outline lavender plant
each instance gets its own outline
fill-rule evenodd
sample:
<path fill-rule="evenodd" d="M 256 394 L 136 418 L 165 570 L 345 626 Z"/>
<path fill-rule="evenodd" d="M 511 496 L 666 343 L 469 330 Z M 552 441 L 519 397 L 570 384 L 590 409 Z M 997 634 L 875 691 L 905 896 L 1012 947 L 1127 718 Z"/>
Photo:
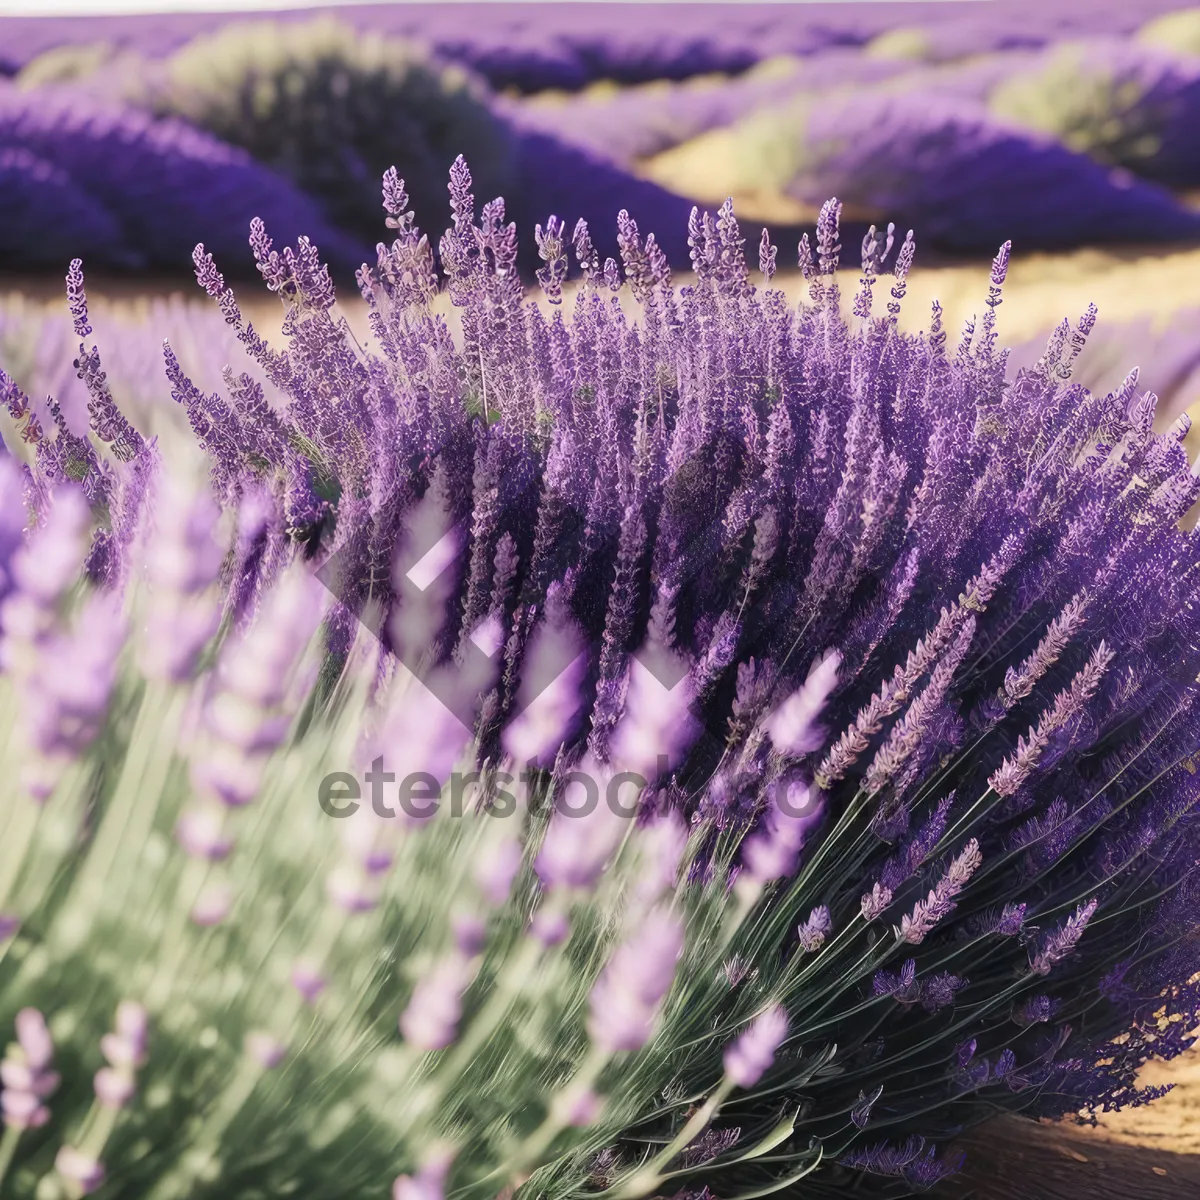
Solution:
<path fill-rule="evenodd" d="M 690 219 L 694 279 L 676 288 L 655 240 L 619 216 L 621 262 L 600 262 L 586 226 L 540 225 L 544 307 L 523 297 L 502 200 L 476 207 L 464 162 L 454 165 L 440 279 L 395 172 L 383 179 L 391 242 L 358 275 L 375 336 L 363 347 L 350 335 L 312 243 L 276 250 L 259 222 L 250 238 L 265 283 L 286 305 L 286 351 L 259 338 L 203 245 L 196 274 L 284 404 L 272 409 L 255 374 L 229 372 L 223 395 L 197 389 L 166 346 L 167 377 L 206 457 L 195 475 L 181 446 L 147 440 L 115 407 L 96 347 L 79 263 L 67 277 L 91 436 L 46 427 L 7 375 L 2 396 L 31 461 L 0 463 L 4 777 L 21 781 L 0 812 L 0 1020 L 15 1038 L 3 1068 L 3 1185 L 16 1196 L 340 1196 L 451 1197 L 709 1194 L 751 1200 L 802 1180 L 816 1195 L 864 1172 L 909 1190 L 955 1169 L 934 1143 L 997 1110 L 1089 1117 L 1155 1097 L 1135 1080 L 1146 1058 L 1182 1051 L 1200 1011 L 1197 983 L 1196 535 L 1178 527 L 1200 490 L 1181 445 L 1186 418 L 1161 435 L 1135 372 L 1107 396 L 1069 382 L 1097 313 L 1057 329 L 1038 363 L 1009 377 L 995 322 L 1011 248 L 996 255 L 985 313 L 949 351 L 937 306 L 924 335 L 896 327 L 916 243 L 871 231 L 850 319 L 841 314 L 837 201 L 797 251 L 810 296 L 794 309 L 772 285 L 779 251 L 763 231 L 754 286 L 731 205 Z M 570 321 L 561 315 L 571 249 L 582 273 Z M 459 311 L 458 335 L 431 307 L 443 286 Z"/>
<path fill-rule="evenodd" d="M 377 227 L 376 183 L 384 168 L 396 161 L 420 209 L 443 222 L 449 217 L 442 181 L 458 150 L 469 155 L 489 189 L 506 190 L 514 180 L 509 130 L 491 113 L 487 87 L 462 67 L 441 61 L 418 43 L 364 33 L 327 16 L 301 23 L 266 21 L 236 23 L 196 39 L 170 57 L 159 70 L 147 66 L 143 101 L 158 112 L 179 116 L 248 152 L 318 198 L 333 222 L 362 236 L 369 246 Z"/>

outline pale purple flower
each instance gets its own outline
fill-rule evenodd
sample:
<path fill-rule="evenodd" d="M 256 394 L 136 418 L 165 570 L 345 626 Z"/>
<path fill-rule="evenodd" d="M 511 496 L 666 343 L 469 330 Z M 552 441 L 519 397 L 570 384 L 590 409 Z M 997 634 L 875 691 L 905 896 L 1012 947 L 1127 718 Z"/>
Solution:
<path fill-rule="evenodd" d="M 136 1091 L 136 1082 L 131 1073 L 106 1066 L 95 1073 L 94 1080 L 94 1090 L 97 1098 L 103 1106 L 116 1109 L 123 1108 L 132 1098 Z"/>
<path fill-rule="evenodd" d="M 841 657 L 837 651 L 831 651 L 813 663 L 805 683 L 771 714 L 767 722 L 767 729 L 773 743 L 780 752 L 798 757 L 820 747 L 825 731 L 818 725 L 818 720 L 837 681 Z"/>
<path fill-rule="evenodd" d="M 0 1115 L 8 1126 L 18 1130 L 39 1127 L 48 1121 L 50 1114 L 43 1101 L 57 1089 L 61 1078 L 51 1069 L 54 1046 L 42 1014 L 32 1007 L 19 1010 L 15 1021 L 17 1042 L 10 1046 L 8 1055 L 0 1062 Z"/>
<path fill-rule="evenodd" d="M 353 862 L 344 862 L 333 868 L 326 879 L 326 894 L 335 906 L 347 913 L 365 913 L 377 907 L 380 896 L 378 882 L 372 874 Z"/>
<path fill-rule="evenodd" d="M 689 710 L 694 697 L 692 679 L 687 675 L 672 687 L 667 687 L 635 657 L 630 663 L 623 714 L 612 733 L 609 743 L 610 759 L 622 769 L 636 773 L 651 783 L 658 778 L 663 767 L 667 770 L 674 768 L 700 732 L 700 724 Z"/>
<path fill-rule="evenodd" d="M 286 1055 L 286 1046 L 271 1035 L 261 1031 L 251 1031 L 246 1034 L 243 1040 L 244 1053 L 264 1070 L 274 1069 L 282 1062 Z"/>
<path fill-rule="evenodd" d="M 684 944 L 684 931 L 680 918 L 662 909 L 655 909 L 645 916 L 629 939 L 618 947 L 592 990 L 588 1028 L 595 1045 L 610 1053 L 640 1049 L 652 1035 L 660 1004 L 670 989 Z"/>
<path fill-rule="evenodd" d="M 1037 975 L 1047 975 L 1057 963 L 1069 956 L 1076 947 L 1098 906 L 1098 900 L 1094 898 L 1078 906 L 1075 913 L 1070 916 L 1052 933 L 1045 938 L 1037 949 L 1030 952 L 1030 971 Z"/>
<path fill-rule="evenodd" d="M 473 867 L 472 876 L 476 885 L 488 903 L 495 907 L 505 904 L 523 860 L 523 845 L 518 839 L 507 837 L 489 842 L 477 853 Z"/>
<path fill-rule="evenodd" d="M 580 689 L 587 671 L 588 657 L 585 652 L 577 654 L 543 690 L 539 691 L 518 716 L 505 727 L 501 738 L 504 748 L 517 764 L 531 764 L 544 768 L 551 767 L 560 749 L 575 730 L 582 703 Z M 535 653 L 531 670 L 549 669 L 549 663 L 543 666 L 541 658 L 550 659 L 550 653 L 545 651 L 540 659 Z M 542 638 L 542 645 L 552 644 L 550 634 Z"/>
<path fill-rule="evenodd" d="M 223 923 L 231 912 L 234 901 L 233 891 L 227 884 L 214 882 L 206 885 L 202 890 L 195 901 L 189 915 L 192 922 L 202 927 L 214 927 Z"/>
<path fill-rule="evenodd" d="M 628 829 L 628 821 L 606 803 L 605 792 L 613 773 L 589 757 L 580 764 L 577 780 L 567 779 L 555 792 L 555 808 L 535 862 L 535 871 L 547 887 L 594 887 Z M 629 804 L 628 799 L 623 797 L 622 804 Z"/>
<path fill-rule="evenodd" d="M 291 975 L 291 982 L 306 1003 L 313 1004 L 327 986 L 327 981 L 319 966 L 311 961 L 303 959 L 294 963 Z"/>
<path fill-rule="evenodd" d="M 55 1167 L 61 1176 L 76 1187 L 85 1195 L 97 1190 L 104 1182 L 106 1173 L 103 1164 L 98 1160 L 72 1147 L 65 1145 L 59 1149 L 55 1159 Z"/>
<path fill-rule="evenodd" d="M 222 808 L 211 804 L 204 804 L 185 810 L 175 825 L 175 838 L 188 856 L 217 862 L 228 856 L 234 845 L 232 836 L 227 832 L 225 813 Z"/>
<path fill-rule="evenodd" d="M 744 1088 L 753 1087 L 772 1066 L 776 1055 L 788 1033 L 788 1018 L 784 1009 L 776 1004 L 758 1015 L 749 1027 L 732 1043 L 726 1048 L 724 1055 L 725 1074 L 738 1086 Z"/>
<path fill-rule="evenodd" d="M 902 939 L 910 944 L 920 944 L 933 927 L 955 908 L 954 898 L 960 893 L 983 861 L 977 840 L 971 839 L 951 862 L 945 873 L 924 901 L 917 901 L 912 913 L 902 918 L 899 934 Z"/>
<path fill-rule="evenodd" d="M 471 958 L 481 953 L 486 945 L 487 931 L 487 922 L 481 917 L 475 914 L 462 913 L 454 916 L 450 922 L 456 948 L 465 958 Z"/>
<path fill-rule="evenodd" d="M 877 920 L 892 902 L 893 896 L 891 890 L 883 886 L 879 882 L 875 882 L 870 893 L 864 894 L 861 899 L 861 912 L 864 919 L 869 922 Z"/>
<path fill-rule="evenodd" d="M 825 809 L 824 794 L 795 778 L 786 778 L 776 782 L 771 789 L 772 802 L 759 829 L 742 843 L 742 859 L 746 875 L 760 885 L 789 876 L 796 870 L 800 854 L 812 829 L 821 822 Z"/>
<path fill-rule="evenodd" d="M 814 908 L 806 921 L 798 927 L 797 932 L 801 946 L 806 953 L 816 952 L 824 945 L 826 938 L 832 929 L 832 922 L 829 910 L 826 906 L 822 905 Z"/>
<path fill-rule="evenodd" d="M 657 817 L 640 831 L 638 840 L 642 856 L 642 871 L 637 884 L 637 894 L 645 902 L 653 901 L 665 892 L 675 888 L 688 839 L 688 829 L 681 815 L 673 810 Z"/>
<path fill-rule="evenodd" d="M 562 943 L 567 937 L 570 931 L 570 923 L 568 917 L 560 911 L 543 909 L 535 913 L 530 923 L 529 935 L 546 947 L 551 947 Z"/>
<path fill-rule="evenodd" d="M 466 961 L 458 955 L 451 955 L 435 965 L 431 972 L 418 982 L 408 1005 L 399 1020 L 400 1031 L 407 1043 L 426 1051 L 435 1051 L 449 1046 L 455 1039 L 462 1012 L 462 998 L 471 978 Z"/>

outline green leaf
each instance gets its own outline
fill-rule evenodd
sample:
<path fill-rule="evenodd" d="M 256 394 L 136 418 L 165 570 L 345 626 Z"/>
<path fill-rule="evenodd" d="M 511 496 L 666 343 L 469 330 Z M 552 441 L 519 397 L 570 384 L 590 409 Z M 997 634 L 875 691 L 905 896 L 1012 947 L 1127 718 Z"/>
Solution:
<path fill-rule="evenodd" d="M 812 1162 L 793 1173 L 776 1180 L 762 1188 L 739 1192 L 724 1198 L 724 1200 L 752 1200 L 775 1193 L 791 1185 L 816 1170 L 823 1157 L 823 1152 L 819 1144 L 816 1154 Z"/>

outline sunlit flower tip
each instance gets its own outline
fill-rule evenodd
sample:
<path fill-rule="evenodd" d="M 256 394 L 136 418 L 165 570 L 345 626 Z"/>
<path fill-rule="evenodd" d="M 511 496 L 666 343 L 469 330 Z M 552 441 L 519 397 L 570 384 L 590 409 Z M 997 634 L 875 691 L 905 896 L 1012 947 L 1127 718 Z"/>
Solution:
<path fill-rule="evenodd" d="M 116 1109 L 124 1107 L 137 1091 L 134 1076 L 127 1070 L 118 1070 L 108 1066 L 97 1071 L 94 1077 L 94 1090 L 97 1098 L 103 1106 Z"/>
<path fill-rule="evenodd" d="M 570 931 L 569 919 L 564 913 L 556 911 L 540 911 L 534 914 L 530 924 L 530 935 L 544 946 L 549 947 L 562 943 L 567 937 Z"/>
<path fill-rule="evenodd" d="M 506 902 L 523 860 L 523 847 L 516 838 L 506 838 L 491 843 L 481 849 L 475 860 L 473 875 L 474 882 L 488 903 L 498 907 Z"/>
<path fill-rule="evenodd" d="M 814 953 L 824 945 L 827 936 L 832 928 L 831 916 L 828 908 L 822 905 L 814 908 L 807 921 L 799 926 L 797 932 L 801 946 L 806 953 Z"/>
<path fill-rule="evenodd" d="M 580 1089 L 569 1087 L 556 1097 L 553 1106 L 555 1114 L 566 1126 L 582 1128 L 594 1124 L 603 1110 L 603 1099 L 590 1088 Z"/>
<path fill-rule="evenodd" d="M 250 754 L 273 750 L 282 743 L 288 732 L 291 718 L 282 714 L 264 714 L 259 705 L 231 692 L 221 692 L 211 702 L 206 715 L 206 723 L 211 733 L 230 745 Z"/>
<path fill-rule="evenodd" d="M 246 807 L 259 795 L 265 762 L 260 758 L 248 755 L 236 747 L 223 743 L 217 743 L 206 750 L 204 756 L 193 762 L 191 772 L 192 783 L 201 794 L 231 807 Z"/>
<path fill-rule="evenodd" d="M 576 771 L 577 778 L 561 785 L 555 796 L 555 809 L 534 864 L 537 875 L 547 887 L 591 888 L 595 886 L 626 833 L 629 822 L 602 799 L 609 773 L 589 758 Z M 578 781 L 591 780 L 591 787 Z"/>
<path fill-rule="evenodd" d="M 42 1013 L 32 1007 L 19 1010 L 15 1019 L 15 1027 L 18 1044 L 24 1056 L 26 1064 L 35 1071 L 41 1071 L 50 1065 L 53 1057 L 54 1048 L 51 1036 Z"/>
<path fill-rule="evenodd" d="M 291 975 L 291 981 L 293 985 L 307 1003 L 313 1003 L 325 989 L 327 982 L 320 969 L 310 962 L 302 960 L 294 964 Z"/>
<path fill-rule="evenodd" d="M 676 886 L 681 862 L 688 842 L 688 829 L 681 815 L 675 810 L 657 818 L 641 831 L 639 839 L 643 857 L 643 872 L 638 884 L 639 894 L 644 898 L 653 899 Z"/>
<path fill-rule="evenodd" d="M 244 1036 L 243 1048 L 247 1056 L 265 1070 L 272 1070 L 281 1063 L 286 1055 L 286 1048 L 284 1044 L 265 1032 L 251 1031 Z"/>
<path fill-rule="evenodd" d="M 443 1049 L 455 1040 L 458 1024 L 462 1014 L 462 996 L 469 981 L 465 962 L 456 955 L 439 962 L 428 976 L 418 982 L 408 1005 L 399 1020 L 400 1031 L 407 1043 L 424 1050 L 431 1051 Z"/>
<path fill-rule="evenodd" d="M 725 1050 L 724 1065 L 726 1074 L 738 1087 L 746 1088 L 755 1085 L 773 1064 L 777 1052 L 786 1037 L 788 1029 L 788 1018 L 781 1006 L 774 1006 L 759 1015 L 745 1032 Z"/>
<path fill-rule="evenodd" d="M 0 944 L 14 936 L 20 928 L 21 924 L 21 919 L 15 914 L 8 912 L 0 912 Z"/>
<path fill-rule="evenodd" d="M 62 1146 L 55 1157 L 55 1166 L 60 1175 L 78 1188 L 82 1194 L 88 1194 L 98 1189 L 105 1180 L 105 1169 L 100 1161 L 70 1146 Z"/>
<path fill-rule="evenodd" d="M 34 1092 L 7 1088 L 0 1093 L 0 1117 L 8 1127 L 18 1130 L 39 1128 L 49 1120 L 50 1114 L 48 1109 Z"/>
<path fill-rule="evenodd" d="M 469 958 L 480 954 L 486 945 L 487 935 L 487 924 L 484 919 L 474 914 L 458 914 L 451 921 L 455 944 L 460 953 Z"/>
<path fill-rule="evenodd" d="M 86 544 L 86 533 L 91 523 L 91 512 L 83 493 L 75 486 L 58 489 L 54 495 L 53 503 L 45 523 L 26 548 L 14 558 L 13 574 L 21 591 L 45 604 L 54 604 L 79 577 L 83 566 Z"/>
<path fill-rule="evenodd" d="M 234 901 L 233 891 L 227 884 L 215 883 L 206 886 L 201 892 L 194 903 L 190 913 L 190 920 L 201 927 L 214 927 L 224 922 L 232 909 Z"/>
<path fill-rule="evenodd" d="M 775 747 L 782 752 L 798 757 L 820 747 L 823 739 L 823 731 L 817 722 L 829 696 L 836 685 L 841 658 L 837 651 L 832 651 L 812 664 L 806 682 L 794 693 L 767 719 L 767 730 Z"/>
<path fill-rule="evenodd" d="M 326 894 L 334 905 L 348 913 L 363 913 L 373 910 L 379 904 L 379 889 L 376 881 L 354 864 L 344 863 L 332 869 L 326 880 Z"/>
<path fill-rule="evenodd" d="M 225 816 L 223 810 L 212 805 L 207 805 L 186 810 L 177 822 L 175 830 L 176 840 L 188 856 L 215 862 L 223 860 L 231 852 L 234 842 L 232 836 L 224 830 Z"/>
<path fill-rule="evenodd" d="M 649 1040 L 657 1020 L 658 1008 L 670 989 L 684 945 L 684 931 L 680 918 L 660 908 L 649 913 L 628 940 L 618 947 L 592 990 L 590 1001 L 589 1033 L 598 1047 L 611 1053 L 639 1049 Z"/>

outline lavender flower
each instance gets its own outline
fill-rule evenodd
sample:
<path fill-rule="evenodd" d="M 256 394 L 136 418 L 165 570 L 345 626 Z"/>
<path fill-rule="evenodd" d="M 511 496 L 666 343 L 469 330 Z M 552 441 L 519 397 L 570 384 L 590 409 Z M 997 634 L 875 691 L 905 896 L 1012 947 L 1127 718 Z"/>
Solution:
<path fill-rule="evenodd" d="M 1078 906 L 1075 913 L 1066 919 L 1061 926 L 1045 938 L 1035 952 L 1030 952 L 1030 971 L 1036 975 L 1047 975 L 1055 965 L 1072 953 L 1100 903 L 1094 898 Z"/>
<path fill-rule="evenodd" d="M 725 1050 L 724 1067 L 727 1077 L 741 1088 L 752 1088 L 771 1067 L 788 1031 L 787 1013 L 780 1006 L 774 1006 L 761 1013 L 740 1037 Z"/>
<path fill-rule="evenodd" d="M 649 913 L 629 940 L 622 944 L 613 955 L 592 992 L 590 1004 L 589 1031 L 596 1045 L 609 1053 L 640 1049 L 650 1038 L 659 1007 L 674 980 L 677 962 L 683 952 L 684 930 L 678 918 L 660 909 Z"/>
<path fill-rule="evenodd" d="M 17 1041 L 10 1044 L 5 1058 L 0 1064 L 0 1113 L 9 1129 L 21 1130 L 40 1127 L 49 1120 L 50 1113 L 44 1102 L 58 1087 L 61 1077 L 51 1069 L 54 1047 L 43 1016 L 37 1009 L 27 1008 L 18 1012 L 15 1020 Z"/>

